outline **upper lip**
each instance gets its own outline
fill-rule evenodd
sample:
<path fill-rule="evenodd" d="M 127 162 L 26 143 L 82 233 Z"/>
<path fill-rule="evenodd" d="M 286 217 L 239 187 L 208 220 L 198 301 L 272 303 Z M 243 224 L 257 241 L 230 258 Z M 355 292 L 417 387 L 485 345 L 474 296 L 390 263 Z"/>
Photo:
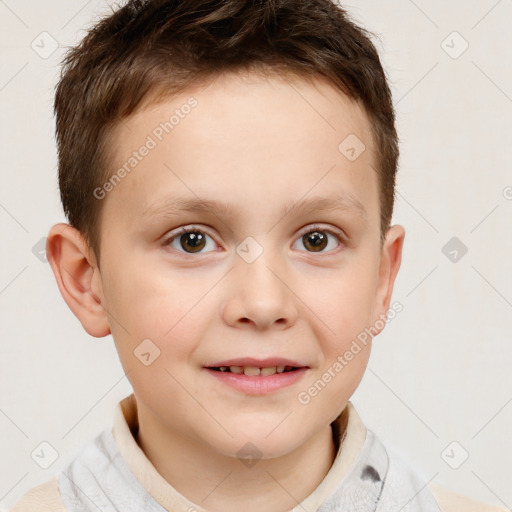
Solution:
<path fill-rule="evenodd" d="M 289 366 L 301 368 L 307 366 L 295 361 L 283 358 L 273 358 L 259 359 L 247 357 L 243 358 L 238 358 L 225 360 L 204 366 L 207 368 L 226 366 L 226 367 L 233 366 L 237 366 L 248 367 L 248 366 L 260 368 L 267 368 L 281 366 Z"/>

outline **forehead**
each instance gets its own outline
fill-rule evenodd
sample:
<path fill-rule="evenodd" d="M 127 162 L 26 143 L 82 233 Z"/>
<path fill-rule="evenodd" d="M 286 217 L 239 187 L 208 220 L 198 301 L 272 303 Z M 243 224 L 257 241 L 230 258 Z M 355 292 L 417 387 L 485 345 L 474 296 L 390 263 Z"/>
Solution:
<path fill-rule="evenodd" d="M 111 172 L 124 175 L 106 195 L 105 215 L 135 221 L 176 199 L 176 204 L 204 199 L 221 203 L 241 220 L 244 214 L 265 216 L 294 210 L 291 205 L 308 197 L 336 196 L 347 198 L 343 205 L 364 205 L 364 214 L 378 218 L 378 204 L 377 181 L 375 173 L 375 148 L 369 121 L 361 105 L 349 99 L 324 79 L 318 77 L 312 81 L 274 75 L 226 74 L 218 76 L 207 84 L 189 89 L 141 109 L 117 127 L 112 138 L 114 154 Z"/>

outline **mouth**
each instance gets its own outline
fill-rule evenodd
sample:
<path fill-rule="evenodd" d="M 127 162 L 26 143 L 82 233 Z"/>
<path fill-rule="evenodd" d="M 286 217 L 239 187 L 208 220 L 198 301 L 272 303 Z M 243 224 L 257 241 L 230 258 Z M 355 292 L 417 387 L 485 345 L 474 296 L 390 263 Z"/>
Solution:
<path fill-rule="evenodd" d="M 269 393 L 277 392 L 289 386 L 296 385 L 306 374 L 310 366 L 304 366 L 297 362 L 279 358 L 260 360 L 249 358 L 240 358 L 217 362 L 205 366 L 204 370 L 217 381 L 247 395 L 265 395 Z"/>
<path fill-rule="evenodd" d="M 250 357 L 239 357 L 230 359 L 213 361 L 209 364 L 205 365 L 205 368 L 216 372 L 227 373 L 250 376 L 271 376 L 277 374 L 289 373 L 310 368 L 297 360 L 293 360 L 281 357 L 272 357 L 263 359 Z"/>
<path fill-rule="evenodd" d="M 292 372 L 306 367 L 283 365 L 265 367 L 251 366 L 243 366 L 234 365 L 228 366 L 206 367 L 207 369 L 220 372 L 226 373 L 243 374 L 247 376 L 269 376 L 277 374 Z"/>

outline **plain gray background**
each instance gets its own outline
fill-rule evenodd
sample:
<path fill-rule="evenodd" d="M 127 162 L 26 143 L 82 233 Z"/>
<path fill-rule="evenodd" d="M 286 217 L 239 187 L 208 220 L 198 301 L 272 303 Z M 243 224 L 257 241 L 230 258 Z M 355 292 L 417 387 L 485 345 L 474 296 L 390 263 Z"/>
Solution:
<path fill-rule="evenodd" d="M 393 299 L 402 303 L 404 309 L 375 340 L 368 370 L 352 400 L 366 425 L 428 478 L 465 495 L 508 508 L 512 508 L 512 270 L 512 136 L 512 37 L 509 23 L 512 18 L 511 0 L 393 1 L 355 0 L 343 3 L 355 19 L 380 37 L 375 40 L 392 87 L 402 148 L 394 220 L 406 228 L 404 256 Z M 1 356 L 0 361 L 0 505 L 8 509 L 28 489 L 51 478 L 83 444 L 111 423 L 114 406 L 132 390 L 120 366 L 111 336 L 97 340 L 86 333 L 60 296 L 52 271 L 39 250 L 51 225 L 64 220 L 58 193 L 52 103 L 59 62 L 67 45 L 74 44 L 108 7 L 106 1 L 58 0 L 31 2 L 24 0 L 0 0 L 0 47 L 1 164 L 0 217 L 2 240 L 0 259 Z M 58 455 L 48 468 L 40 467 L 51 462 L 51 451 L 48 442 Z M 35 454 L 44 452 L 47 460 L 40 460 Z"/>

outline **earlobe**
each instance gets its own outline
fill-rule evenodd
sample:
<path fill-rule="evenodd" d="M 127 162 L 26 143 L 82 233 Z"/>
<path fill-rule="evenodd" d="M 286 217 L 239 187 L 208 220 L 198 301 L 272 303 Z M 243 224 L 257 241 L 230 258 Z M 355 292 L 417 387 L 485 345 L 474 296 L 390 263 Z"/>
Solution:
<path fill-rule="evenodd" d="M 373 311 L 373 325 L 377 324 L 377 320 L 385 318 L 389 309 L 395 280 L 401 263 L 403 245 L 405 236 L 405 231 L 403 227 L 399 225 L 394 225 L 389 228 L 387 232 L 385 241 L 381 250 L 381 254 L 376 294 Z M 379 328 L 378 332 L 383 330 Z"/>
<path fill-rule="evenodd" d="M 52 226 L 48 234 L 46 247 L 47 257 L 56 279 L 60 292 L 68 306 L 79 320 L 84 328 L 93 337 L 103 337 L 111 333 L 107 313 L 102 304 L 103 298 L 93 291 L 93 278 L 98 277 L 101 285 L 101 276 L 88 247 L 81 233 L 69 224 L 61 223 Z"/>

